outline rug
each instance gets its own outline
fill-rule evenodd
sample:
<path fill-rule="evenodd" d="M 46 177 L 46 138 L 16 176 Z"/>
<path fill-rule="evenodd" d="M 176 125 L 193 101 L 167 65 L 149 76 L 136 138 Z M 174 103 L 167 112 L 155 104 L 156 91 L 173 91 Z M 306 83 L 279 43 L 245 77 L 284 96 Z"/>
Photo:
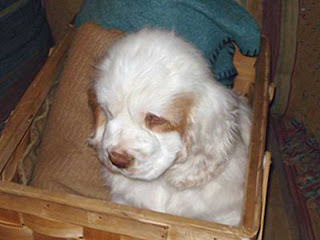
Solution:
<path fill-rule="evenodd" d="M 280 133 L 280 149 L 283 155 L 283 160 L 285 165 L 289 165 L 295 169 L 294 178 L 299 191 L 304 198 L 304 200 L 312 203 L 312 207 L 320 213 L 320 145 L 316 137 L 312 133 L 308 132 L 304 124 L 295 118 L 283 120 L 283 127 Z"/>

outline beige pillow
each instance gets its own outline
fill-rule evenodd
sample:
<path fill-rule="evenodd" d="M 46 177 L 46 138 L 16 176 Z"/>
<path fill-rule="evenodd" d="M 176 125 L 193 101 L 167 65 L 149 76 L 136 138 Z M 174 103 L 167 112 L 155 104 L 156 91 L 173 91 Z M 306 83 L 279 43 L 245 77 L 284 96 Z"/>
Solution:
<path fill-rule="evenodd" d="M 64 69 L 48 121 L 34 175 L 32 185 L 36 187 L 65 192 L 81 195 L 104 199 L 108 198 L 108 191 L 101 176 L 101 167 L 100 163 L 96 157 L 94 150 L 88 146 L 87 139 L 93 132 L 93 119 L 91 110 L 88 104 L 88 89 L 92 75 L 94 60 L 105 54 L 112 42 L 123 35 L 120 31 L 114 30 L 105 30 L 94 24 L 87 23 L 81 26 L 76 33 L 65 64 Z"/>

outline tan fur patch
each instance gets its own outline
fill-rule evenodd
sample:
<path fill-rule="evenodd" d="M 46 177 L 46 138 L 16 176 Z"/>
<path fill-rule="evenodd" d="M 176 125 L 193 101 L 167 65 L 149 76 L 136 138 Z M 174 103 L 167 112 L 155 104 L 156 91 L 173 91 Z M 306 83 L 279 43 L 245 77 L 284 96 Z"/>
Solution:
<path fill-rule="evenodd" d="M 184 133 L 187 127 L 190 111 L 194 101 L 194 97 L 190 95 L 185 94 L 180 96 L 176 96 L 171 104 L 166 111 L 166 118 L 159 117 L 159 120 L 154 121 L 151 114 L 147 114 L 145 121 L 146 126 L 150 129 L 155 132 L 160 132 L 158 133 L 165 132 L 176 131 L 180 133 L 180 135 L 184 135 Z"/>
<path fill-rule="evenodd" d="M 90 107 L 92 111 L 93 117 L 93 121 L 94 129 L 97 130 L 100 126 L 104 125 L 107 121 L 105 116 L 102 110 L 97 101 L 96 95 L 94 91 L 91 88 L 88 92 L 88 102 Z"/>

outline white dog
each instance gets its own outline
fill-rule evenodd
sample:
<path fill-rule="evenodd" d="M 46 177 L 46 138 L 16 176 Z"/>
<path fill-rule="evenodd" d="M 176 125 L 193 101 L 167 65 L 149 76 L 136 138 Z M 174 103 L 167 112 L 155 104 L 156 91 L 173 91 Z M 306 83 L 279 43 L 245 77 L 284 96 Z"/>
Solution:
<path fill-rule="evenodd" d="M 167 213 L 212 221 L 225 224 L 236 225 L 240 223 L 251 122 L 251 111 L 232 91 L 227 89 L 215 80 L 209 69 L 207 62 L 197 49 L 171 32 L 153 29 L 144 29 L 136 33 L 130 34 L 119 40 L 111 47 L 99 66 L 94 89 L 99 106 L 95 113 L 98 120 L 95 136 L 90 140 L 97 150 L 99 159 L 106 165 L 105 175 L 107 184 L 111 189 L 111 200 L 120 203 Z"/>

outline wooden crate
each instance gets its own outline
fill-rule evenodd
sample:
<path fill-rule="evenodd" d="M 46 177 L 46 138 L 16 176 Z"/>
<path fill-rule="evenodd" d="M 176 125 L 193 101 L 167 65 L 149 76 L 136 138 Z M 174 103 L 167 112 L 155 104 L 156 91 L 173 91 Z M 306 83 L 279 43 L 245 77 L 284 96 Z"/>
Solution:
<path fill-rule="evenodd" d="M 53 81 L 56 69 L 58 68 L 70 45 L 74 30 L 70 30 L 57 47 L 55 47 L 47 62 L 29 88 L 14 111 L 0 137 L 0 240 L 24 239 L 88 239 L 135 240 L 140 239 L 161 240 L 168 239 L 172 240 L 241 239 L 256 239 L 262 232 L 263 220 L 270 159 L 270 154 L 265 151 L 266 127 L 269 101 L 273 92 L 269 85 L 270 49 L 267 39 L 263 37 L 261 52 L 257 59 L 245 57 L 237 52 L 234 61 L 239 73 L 235 85 L 235 90 L 248 96 L 249 100 L 252 99 L 253 113 L 253 120 L 246 186 L 246 196 L 244 200 L 244 212 L 241 226 L 236 227 L 155 212 L 117 204 L 111 202 L 99 200 L 68 194 L 39 189 L 15 183 L 18 161 L 27 149 L 30 137 L 30 128 L 40 108 L 47 96 Z"/>

